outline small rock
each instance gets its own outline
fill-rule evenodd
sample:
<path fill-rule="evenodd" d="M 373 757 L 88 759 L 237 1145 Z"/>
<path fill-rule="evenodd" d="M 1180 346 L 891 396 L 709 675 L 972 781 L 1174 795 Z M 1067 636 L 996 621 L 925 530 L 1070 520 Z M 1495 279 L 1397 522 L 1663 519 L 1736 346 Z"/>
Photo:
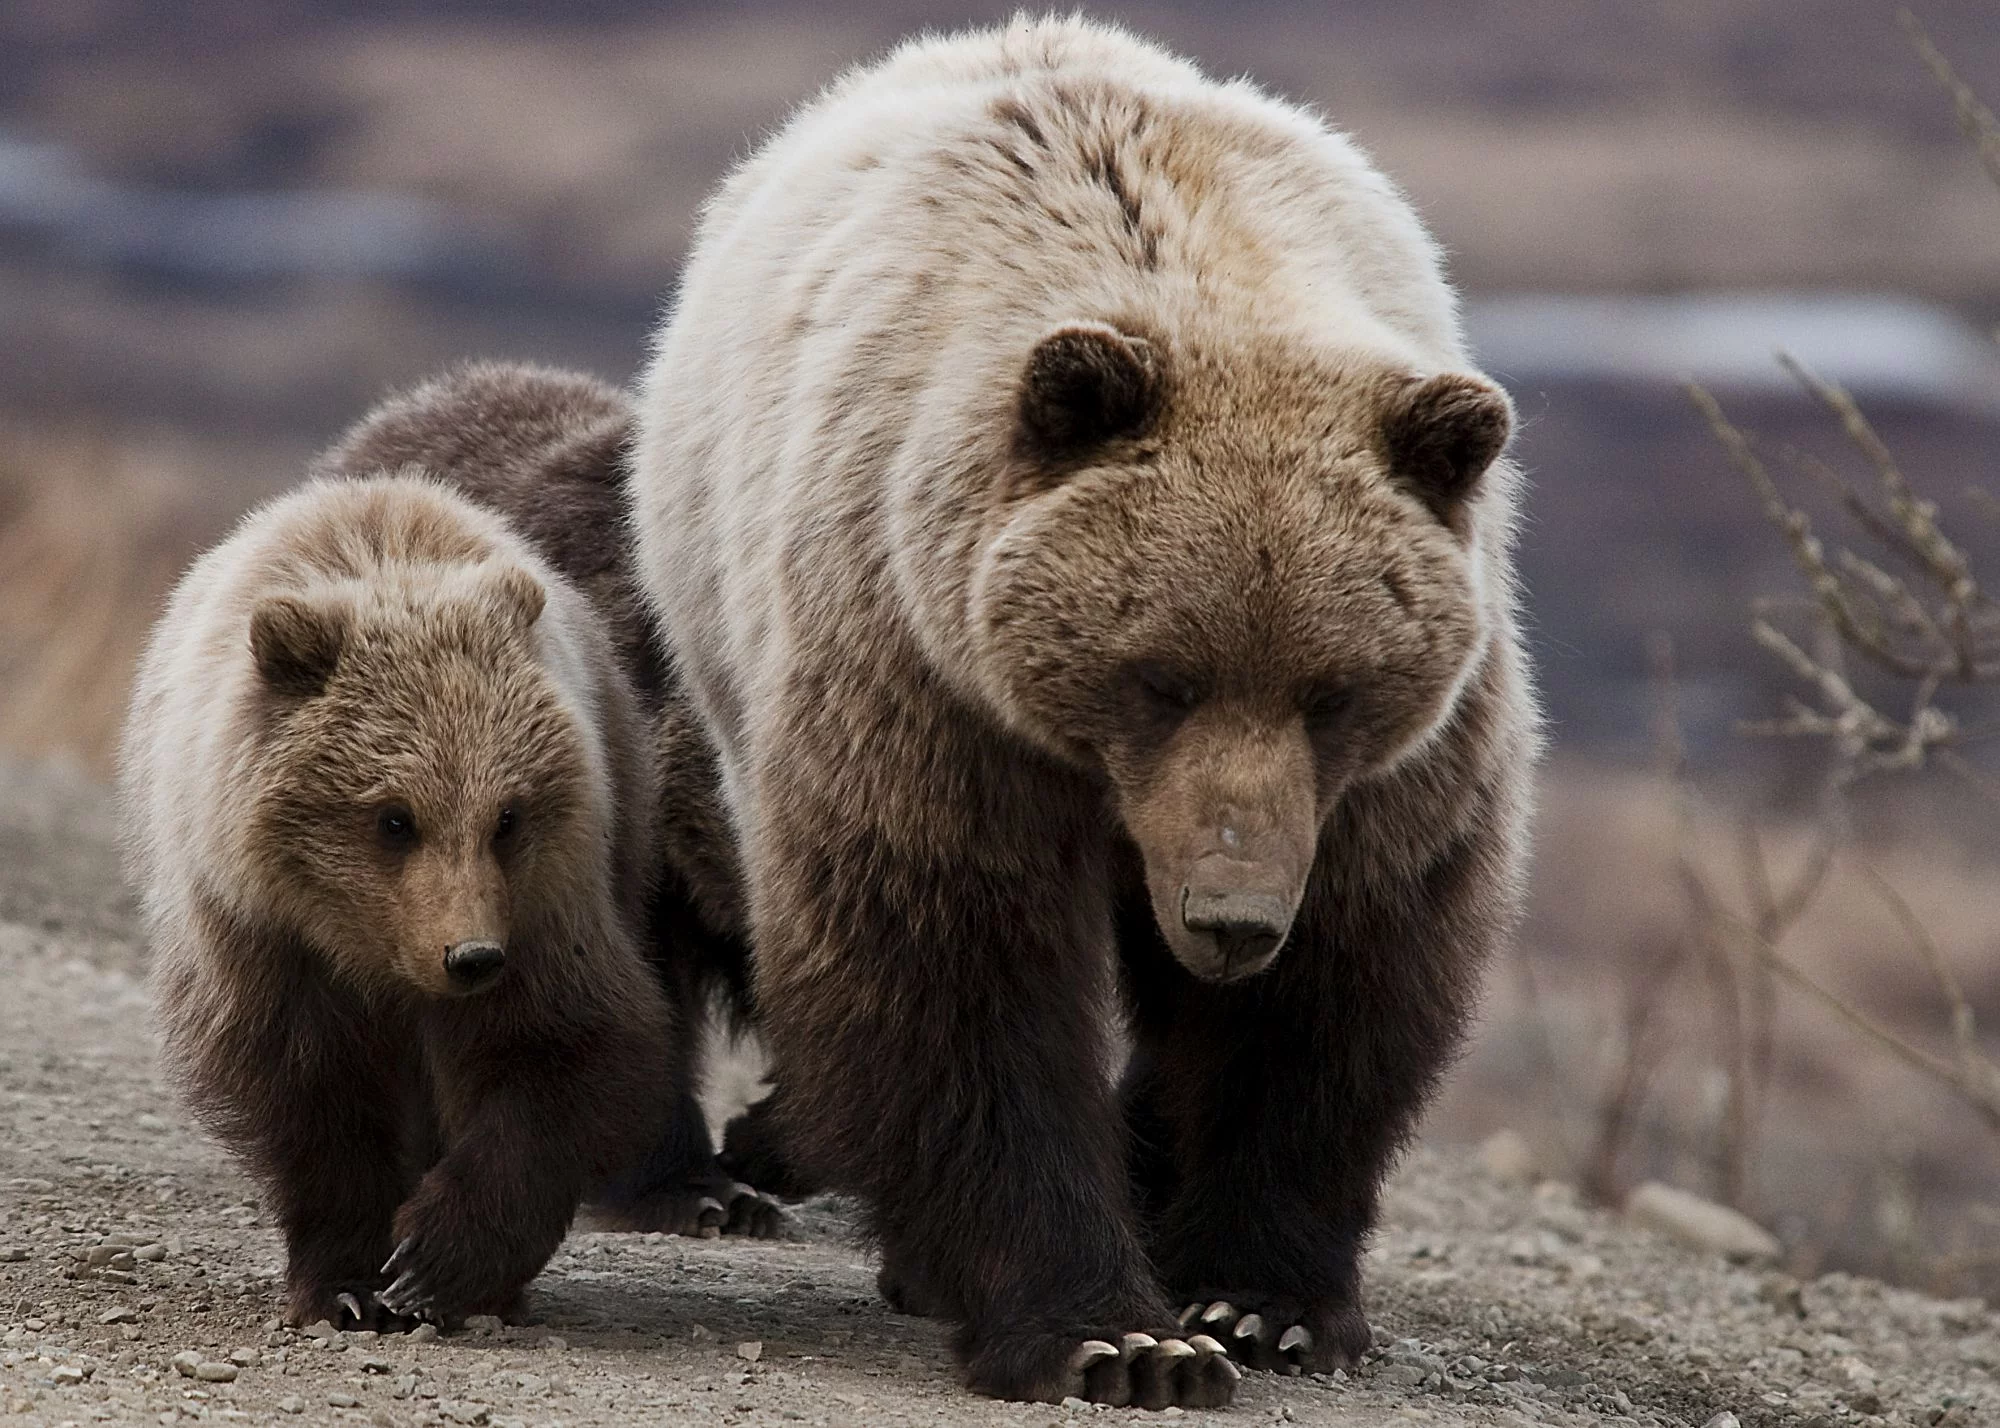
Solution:
<path fill-rule="evenodd" d="M 227 1357 L 228 1361 L 242 1367 L 254 1366 L 258 1361 L 258 1355 L 254 1350 L 247 1348 L 239 1348 L 232 1351 Z"/>
<path fill-rule="evenodd" d="M 170 1362 L 175 1371 L 183 1377 L 193 1377 L 202 1360 L 200 1355 L 190 1350 L 185 1350 L 174 1355 Z"/>
<path fill-rule="evenodd" d="M 1072 1412 L 1089 1409 L 1090 1405 L 1086 1401 L 1078 1397 L 1070 1396 L 1064 1399 L 1059 1406 L 1065 1410 Z"/>
<path fill-rule="evenodd" d="M 540 1343 L 540 1347 L 547 1351 L 554 1353 L 566 1352 L 568 1345 L 566 1339 L 556 1335 L 550 1335 L 543 1338 Z"/>
<path fill-rule="evenodd" d="M 85 1376 L 84 1370 L 74 1365 L 64 1365 L 54 1368 L 49 1376 L 51 1381 L 58 1385 L 66 1386 L 81 1383 Z"/>
<path fill-rule="evenodd" d="M 408 1333 L 407 1340 L 416 1343 L 429 1342 L 438 1339 L 440 1331 L 435 1324 L 428 1322 L 419 1324 Z"/>
<path fill-rule="evenodd" d="M 717 1337 L 714 1332 L 698 1322 L 690 1327 L 689 1335 L 692 1340 L 699 1342 L 711 1341 Z"/>
<path fill-rule="evenodd" d="M 139 1247 L 133 1251 L 134 1258 L 140 1262 L 157 1263 L 163 1261 L 168 1257 L 168 1251 L 166 1245 L 162 1243 L 154 1243 Z"/>
<path fill-rule="evenodd" d="M 1725 1410 L 1716 1414 L 1704 1423 L 1703 1428 L 1740 1428 L 1740 1422 L 1736 1415 L 1732 1412 Z"/>
<path fill-rule="evenodd" d="M 1780 1257 L 1781 1245 L 1769 1232 L 1739 1212 L 1677 1188 L 1655 1181 L 1642 1184 L 1629 1195 L 1624 1210 L 1626 1220 L 1736 1261 L 1769 1263 Z"/>
<path fill-rule="evenodd" d="M 233 1382 L 238 1378 L 239 1370 L 236 1365 L 225 1362 L 202 1362 L 197 1365 L 193 1376 L 202 1381 L 224 1383 Z"/>
<path fill-rule="evenodd" d="M 99 1267 L 115 1264 L 121 1258 L 129 1262 L 132 1257 L 132 1246 L 123 1244 L 107 1243 L 89 1248 L 85 1254 L 85 1263 L 90 1266 Z"/>
<path fill-rule="evenodd" d="M 342 1392 L 333 1392 L 328 1395 L 327 1402 L 331 1407 L 340 1408 L 353 1408 L 359 1406 L 359 1399 L 350 1393 Z"/>
<path fill-rule="evenodd" d="M 140 1114 L 137 1118 L 137 1125 L 142 1129 L 154 1132 L 161 1132 L 169 1129 L 169 1122 L 157 1115 L 149 1112 Z"/>
<path fill-rule="evenodd" d="M 392 1365 L 389 1360 L 377 1357 L 367 1357 L 362 1360 L 361 1367 L 363 1373 L 385 1375 L 391 1371 Z"/>
<path fill-rule="evenodd" d="M 1493 1178 L 1507 1184 L 1528 1186 L 1534 1182 L 1539 1172 L 1537 1158 L 1525 1138 L 1512 1129 L 1504 1128 L 1494 1132 L 1480 1144 L 1477 1154 L 1480 1165 Z"/>
<path fill-rule="evenodd" d="M 304 1327 L 301 1331 L 306 1337 L 323 1341 L 333 1338 L 337 1332 L 328 1320 L 322 1319 Z"/>
<path fill-rule="evenodd" d="M 761 1341 L 748 1341 L 737 1343 L 736 1352 L 739 1357 L 749 1362 L 755 1363 L 761 1358 L 763 1351 L 763 1345 Z"/>
<path fill-rule="evenodd" d="M 103 1311 L 98 1317 L 99 1325 L 129 1324 L 137 1321 L 138 1314 L 135 1309 L 120 1306 Z"/>
<path fill-rule="evenodd" d="M 0 1246 L 0 1262 L 9 1263 L 26 1261 L 29 1257 L 29 1252 L 25 1247 L 17 1246 Z"/>
<path fill-rule="evenodd" d="M 467 1332 L 483 1335 L 498 1333 L 503 1326 L 499 1317 L 492 1315 L 471 1315 L 466 1318 L 464 1326 Z"/>
<path fill-rule="evenodd" d="M 1807 1318 L 1801 1283 L 1788 1275 L 1775 1273 L 1766 1277 L 1760 1284 L 1758 1292 L 1759 1299 L 1781 1313 L 1788 1313 L 1800 1319 Z"/>
<path fill-rule="evenodd" d="M 276 1406 L 280 1412 L 290 1415 L 300 1415 L 306 1410 L 304 1400 L 296 1396 L 287 1396 L 279 1399 Z"/>

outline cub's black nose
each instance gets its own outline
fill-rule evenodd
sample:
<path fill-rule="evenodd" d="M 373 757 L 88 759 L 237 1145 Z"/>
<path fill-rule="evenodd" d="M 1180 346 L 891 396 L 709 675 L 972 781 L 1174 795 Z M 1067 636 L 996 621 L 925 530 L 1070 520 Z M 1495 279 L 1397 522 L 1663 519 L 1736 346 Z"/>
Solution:
<path fill-rule="evenodd" d="M 472 939 L 456 944 L 448 949 L 445 956 L 446 971 L 455 987 L 468 991 L 484 988 L 494 982 L 502 971 L 506 960 L 505 950 L 498 942 L 482 939 Z"/>
<path fill-rule="evenodd" d="M 1269 894 L 1235 892 L 1223 893 L 1199 893 L 1189 890 L 1183 900 L 1183 920 L 1188 930 L 1213 934 L 1226 964 L 1234 966 L 1258 961 L 1275 952 L 1290 927 L 1291 909 L 1282 898 Z"/>

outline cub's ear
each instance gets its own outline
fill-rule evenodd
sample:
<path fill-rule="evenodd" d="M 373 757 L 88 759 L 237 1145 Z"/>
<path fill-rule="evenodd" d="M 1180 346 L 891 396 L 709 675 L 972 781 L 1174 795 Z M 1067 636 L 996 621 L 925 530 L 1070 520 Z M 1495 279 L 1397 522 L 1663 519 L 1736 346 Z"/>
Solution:
<path fill-rule="evenodd" d="M 543 613 L 546 603 L 546 590 L 538 579 L 522 567 L 512 564 L 499 566 L 492 579 L 492 589 L 502 610 L 518 621 L 521 629 L 530 629 Z"/>
<path fill-rule="evenodd" d="M 1155 421 L 1163 404 L 1164 388 L 1159 359 L 1151 343 L 1104 323 L 1086 322 L 1063 326 L 1043 337 L 1030 354 L 1023 375 L 1018 407 L 1019 439 L 1029 454 L 1046 460 L 1073 457 L 1114 438 L 1139 435 Z"/>
<path fill-rule="evenodd" d="M 1391 396 L 1380 424 L 1391 473 L 1409 486 L 1440 518 L 1450 524 L 1479 479 L 1505 447 L 1513 427 L 1512 405 L 1503 391 L 1489 382 L 1466 374 L 1446 373 L 1410 382 Z"/>
<path fill-rule="evenodd" d="M 338 662 L 346 635 L 347 615 L 340 607 L 314 604 L 293 595 L 277 595 L 262 600 L 251 613 L 249 642 L 260 677 L 275 692 L 292 698 L 309 699 L 323 691 Z"/>

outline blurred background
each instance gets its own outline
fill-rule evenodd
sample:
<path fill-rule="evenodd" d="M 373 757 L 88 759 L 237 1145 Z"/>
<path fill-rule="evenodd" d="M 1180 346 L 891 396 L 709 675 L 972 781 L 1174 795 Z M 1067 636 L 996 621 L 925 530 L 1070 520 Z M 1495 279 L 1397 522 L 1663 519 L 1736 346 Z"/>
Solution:
<path fill-rule="evenodd" d="M 1429 1134 L 1473 1143 L 1510 1129 L 1509 1172 L 1576 1179 L 1606 1202 L 1652 1176 L 1736 1203 L 1778 1231 L 1794 1271 L 1865 1268 L 1949 1292 L 2000 1292 L 2000 1129 L 1932 1074 L 1771 971 L 1769 945 L 1921 1057 L 1973 1066 L 1950 1032 L 1954 983 L 1984 1054 L 2000 1024 L 2000 819 L 1992 802 L 1929 770 L 1873 778 L 1855 792 L 1825 875 L 1816 875 L 1823 748 L 1743 737 L 1737 724 L 1779 712 L 1798 680 L 1750 636 L 1753 601 L 1802 589 L 1788 549 L 1678 383 L 1696 376 L 1769 451 L 1874 479 L 1835 419 L 1772 360 L 1780 346 L 1849 391 L 1976 561 L 1993 518 L 1965 489 L 1991 476 L 2000 440 L 2000 195 L 1890 6 L 1873 0 L 1680 0 L 1670 5 L 1578 5 L 1571 0 L 1096 5 L 1201 61 L 1322 107 L 1404 185 L 1449 250 L 1481 361 L 1513 390 L 1524 420 L 1517 448 L 1534 481 L 1521 554 L 1553 737 L 1533 910 L 1520 950 L 1494 972 L 1481 1033 Z M 745 149 L 827 78 L 914 30 L 1002 18 L 1007 10 L 895 0 L 750 5 L 653 0 L 0 0 L 0 752 L 104 775 L 133 655 L 163 590 L 187 559 L 387 391 L 466 355 L 540 358 L 622 380 L 634 373 L 703 194 Z M 2000 21 L 1991 0 L 1925 0 L 1919 18 L 1970 86 L 2000 101 Z M 1805 870 L 1808 896 L 1781 924 L 1759 920 Z M 1947 981 L 1919 953 L 1901 906 L 1935 938 Z M 1830 519 L 1829 484 L 1808 482 L 1797 497 Z"/>

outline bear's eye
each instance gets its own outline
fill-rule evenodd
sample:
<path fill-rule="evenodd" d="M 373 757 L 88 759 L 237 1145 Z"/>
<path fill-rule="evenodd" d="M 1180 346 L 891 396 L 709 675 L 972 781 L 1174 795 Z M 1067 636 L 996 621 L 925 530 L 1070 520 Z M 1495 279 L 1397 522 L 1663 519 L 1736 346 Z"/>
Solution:
<path fill-rule="evenodd" d="M 393 851 L 407 851 L 418 842 L 418 832 L 414 815 L 406 806 L 391 805 L 380 809 L 376 821 L 377 836 L 383 846 Z"/>
<path fill-rule="evenodd" d="M 1140 661 L 1129 667 L 1129 680 L 1139 697 L 1156 716 L 1176 722 L 1191 712 L 1201 699 L 1200 689 L 1192 679 L 1156 662 Z"/>
<path fill-rule="evenodd" d="M 519 821 L 518 811 L 511 803 L 501 809 L 496 820 L 493 837 L 495 844 L 502 844 L 508 841 L 515 832 Z"/>
<path fill-rule="evenodd" d="M 1328 732 L 1338 725 L 1352 708 L 1354 697 L 1352 687 L 1336 684 L 1320 685 L 1308 692 L 1302 703 L 1302 711 L 1309 729 L 1316 733 Z"/>

